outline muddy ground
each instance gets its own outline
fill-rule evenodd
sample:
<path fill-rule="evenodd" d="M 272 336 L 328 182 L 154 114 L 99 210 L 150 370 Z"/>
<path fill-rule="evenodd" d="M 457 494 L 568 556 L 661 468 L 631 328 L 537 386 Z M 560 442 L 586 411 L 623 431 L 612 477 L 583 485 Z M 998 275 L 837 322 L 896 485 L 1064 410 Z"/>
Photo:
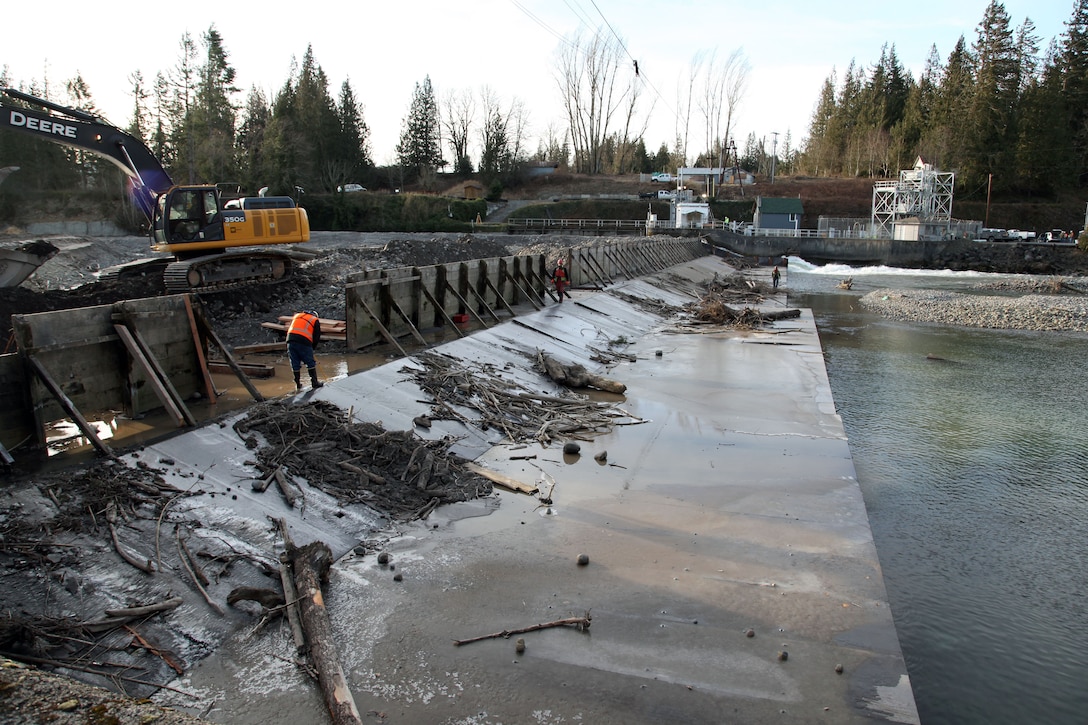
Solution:
<path fill-rule="evenodd" d="M 141 702 L 177 669 L 205 655 L 206 642 L 178 645 L 163 614 L 116 617 L 101 613 L 101 603 L 110 593 L 92 590 L 85 551 L 122 550 L 111 538 L 161 533 L 167 526 L 194 546 L 187 563 L 213 577 L 237 576 L 241 585 L 269 564 L 208 544 L 200 535 L 209 532 L 197 521 L 178 519 L 168 506 L 193 494 L 164 481 L 174 462 L 157 461 L 134 468 L 102 460 L 92 465 L 32 475 L 0 470 L 0 562 L 3 572 L 0 599 L 0 723 L 58 722 L 181 723 L 194 720 Z M 441 442 L 424 443 L 407 432 L 355 425 L 339 411 L 318 406 L 288 406 L 273 402 L 254 408 L 236 429 L 241 437 L 259 433 L 266 442 L 297 426 L 299 414 L 307 417 L 308 436 L 293 435 L 291 446 L 254 445 L 253 466 L 276 496 L 275 471 L 300 467 L 299 450 L 312 452 L 335 438 L 338 450 L 352 450 L 352 458 L 334 461 L 330 455 L 311 456 L 327 465 L 306 472 L 316 487 L 342 503 L 364 503 L 395 521 L 424 517 L 437 504 L 490 495 L 490 482 L 466 471 Z M 376 235 L 317 233 L 311 243 L 301 247 L 298 271 L 289 282 L 200 296 L 220 337 L 231 347 L 279 339 L 259 324 L 301 309 L 313 309 L 325 318 L 344 319 L 343 282 L 349 274 L 369 268 L 394 268 L 529 253 L 558 254 L 558 250 L 601 239 L 396 234 Z M 9 347 L 11 315 L 104 304 L 165 294 L 157 275 L 108 283 L 96 281 L 102 268 L 147 256 L 146 239 L 133 237 L 102 239 L 64 237 L 49 239 L 61 250 L 19 288 L 0 290 L 0 329 Z M 123 568 L 181 568 L 169 546 L 163 561 L 117 562 Z M 259 614 L 261 594 L 242 591 L 234 604 Z M 48 672 L 63 665 L 61 671 L 131 695 L 126 697 Z M 359 476 L 370 476 L 374 486 L 357 486 Z M 7 660 L 41 664 L 44 670 Z"/>

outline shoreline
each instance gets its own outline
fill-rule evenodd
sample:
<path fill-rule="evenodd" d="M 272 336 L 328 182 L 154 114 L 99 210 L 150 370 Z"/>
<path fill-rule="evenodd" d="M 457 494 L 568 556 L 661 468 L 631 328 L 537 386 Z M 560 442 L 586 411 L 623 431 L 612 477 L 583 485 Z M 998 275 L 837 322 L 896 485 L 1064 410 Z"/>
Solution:
<path fill-rule="evenodd" d="M 1015 330 L 1088 332 L 1088 296 L 1061 295 L 1032 293 L 1016 297 L 997 295 L 978 295 L 944 291 L 904 289 L 881 289 L 869 293 L 860 298 L 861 304 L 868 310 L 888 318 L 904 321 L 942 324 L 981 328 Z"/>

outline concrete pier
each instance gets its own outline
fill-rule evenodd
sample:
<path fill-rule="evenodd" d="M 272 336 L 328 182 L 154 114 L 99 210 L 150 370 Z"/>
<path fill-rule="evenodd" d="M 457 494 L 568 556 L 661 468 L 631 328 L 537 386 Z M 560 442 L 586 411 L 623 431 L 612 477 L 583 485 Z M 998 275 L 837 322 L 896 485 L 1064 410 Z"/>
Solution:
<path fill-rule="evenodd" d="M 149 447 L 143 457 L 184 460 L 201 473 L 203 486 L 237 490 L 237 500 L 218 499 L 232 517 L 251 517 L 253 547 L 269 546 L 265 516 L 288 516 L 296 543 L 323 537 L 338 557 L 324 600 L 338 632 L 341 661 L 359 710 L 398 722 L 528 723 L 918 722 L 916 711 L 848 443 L 830 393 L 817 331 L 810 312 L 756 332 L 679 325 L 675 316 L 651 311 L 694 301 L 701 281 L 733 272 L 718 258 L 706 257 L 597 291 L 574 290 L 572 301 L 548 306 L 442 346 L 440 351 L 470 369 L 482 363 L 547 395 L 555 390 L 532 366 L 537 349 L 627 384 L 625 396 L 600 394 L 636 421 L 582 444 L 579 456 L 536 445 L 512 449 L 498 433 L 438 420 L 427 435 L 457 437 L 456 451 L 504 475 L 553 487 L 550 506 L 523 494 L 501 493 L 494 499 L 441 507 L 425 521 L 362 533 L 363 516 L 340 516 L 318 495 L 300 515 L 273 498 L 259 501 L 235 485 L 246 451 L 228 428 L 207 427 Z M 274 632 L 255 639 L 246 627 L 174 685 L 201 701 L 166 692 L 161 697 L 220 723 L 319 723 L 324 713 L 316 686 L 291 662 L 289 635 Z M 426 406 L 424 395 L 403 371 L 411 357 L 339 380 L 299 399 L 322 398 L 388 429 L 407 429 Z M 588 631 L 558 627 L 455 646 L 454 641 L 587 614 L 593 619 Z M 394 569 L 351 550 L 360 538 L 382 538 Z M 596 351 L 611 347 L 635 358 L 604 368 Z M 782 309 L 784 295 L 768 304 Z"/>

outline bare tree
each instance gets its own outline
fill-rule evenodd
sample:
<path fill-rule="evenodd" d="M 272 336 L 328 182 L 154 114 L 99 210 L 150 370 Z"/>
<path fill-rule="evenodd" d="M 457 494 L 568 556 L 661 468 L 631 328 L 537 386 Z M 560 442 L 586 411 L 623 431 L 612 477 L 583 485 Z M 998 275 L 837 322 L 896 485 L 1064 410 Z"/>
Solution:
<path fill-rule="evenodd" d="M 558 51 L 557 79 L 569 125 L 574 154 L 574 166 L 576 171 L 595 174 L 603 172 L 606 140 L 616 132 L 612 127 L 619 122 L 622 126 L 621 141 L 626 143 L 636 115 L 641 86 L 641 80 L 633 69 L 624 81 L 620 71 L 629 67 L 622 59 L 627 53 L 618 39 L 599 30 L 589 40 L 584 39 L 580 32 L 567 39 Z M 616 119 L 622 113 L 623 119 Z"/>
<path fill-rule="evenodd" d="M 446 94 L 443 99 L 444 112 L 442 120 L 454 155 L 454 174 L 466 175 L 472 173 L 472 165 L 469 155 L 469 138 L 475 119 L 475 103 L 474 94 L 468 90 L 452 91 Z"/>
<path fill-rule="evenodd" d="M 750 67 L 741 50 L 736 49 L 724 60 L 718 60 L 716 51 L 700 51 L 693 57 L 690 69 L 687 98 L 681 107 L 684 111 L 683 116 L 686 125 L 691 123 L 692 106 L 696 106 L 701 118 L 704 145 L 699 154 L 711 166 L 714 159 L 721 160 L 733 130 L 733 123 L 746 88 Z M 685 126 L 683 131 L 684 157 L 688 158 L 689 129 Z"/>

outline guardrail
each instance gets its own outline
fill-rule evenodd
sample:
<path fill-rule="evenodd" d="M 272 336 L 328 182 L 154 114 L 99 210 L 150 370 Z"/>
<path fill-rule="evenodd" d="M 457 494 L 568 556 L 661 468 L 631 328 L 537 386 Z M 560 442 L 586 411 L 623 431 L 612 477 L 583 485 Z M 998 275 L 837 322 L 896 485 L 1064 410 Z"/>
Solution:
<path fill-rule="evenodd" d="M 647 222 L 642 220 L 570 219 L 543 219 L 521 218 L 506 220 L 505 225 L 510 234 L 526 231 L 549 232 L 562 232 L 586 234 L 646 234 Z M 715 221 L 711 223 L 674 226 L 669 220 L 659 221 L 653 224 L 653 230 L 665 233 L 673 229 L 723 230 L 746 236 L 810 239 L 826 238 L 841 239 L 879 239 L 888 237 L 874 236 L 855 236 L 834 230 L 829 233 L 814 229 L 783 229 L 767 228 L 755 229 L 751 224 L 745 223 Z"/>

